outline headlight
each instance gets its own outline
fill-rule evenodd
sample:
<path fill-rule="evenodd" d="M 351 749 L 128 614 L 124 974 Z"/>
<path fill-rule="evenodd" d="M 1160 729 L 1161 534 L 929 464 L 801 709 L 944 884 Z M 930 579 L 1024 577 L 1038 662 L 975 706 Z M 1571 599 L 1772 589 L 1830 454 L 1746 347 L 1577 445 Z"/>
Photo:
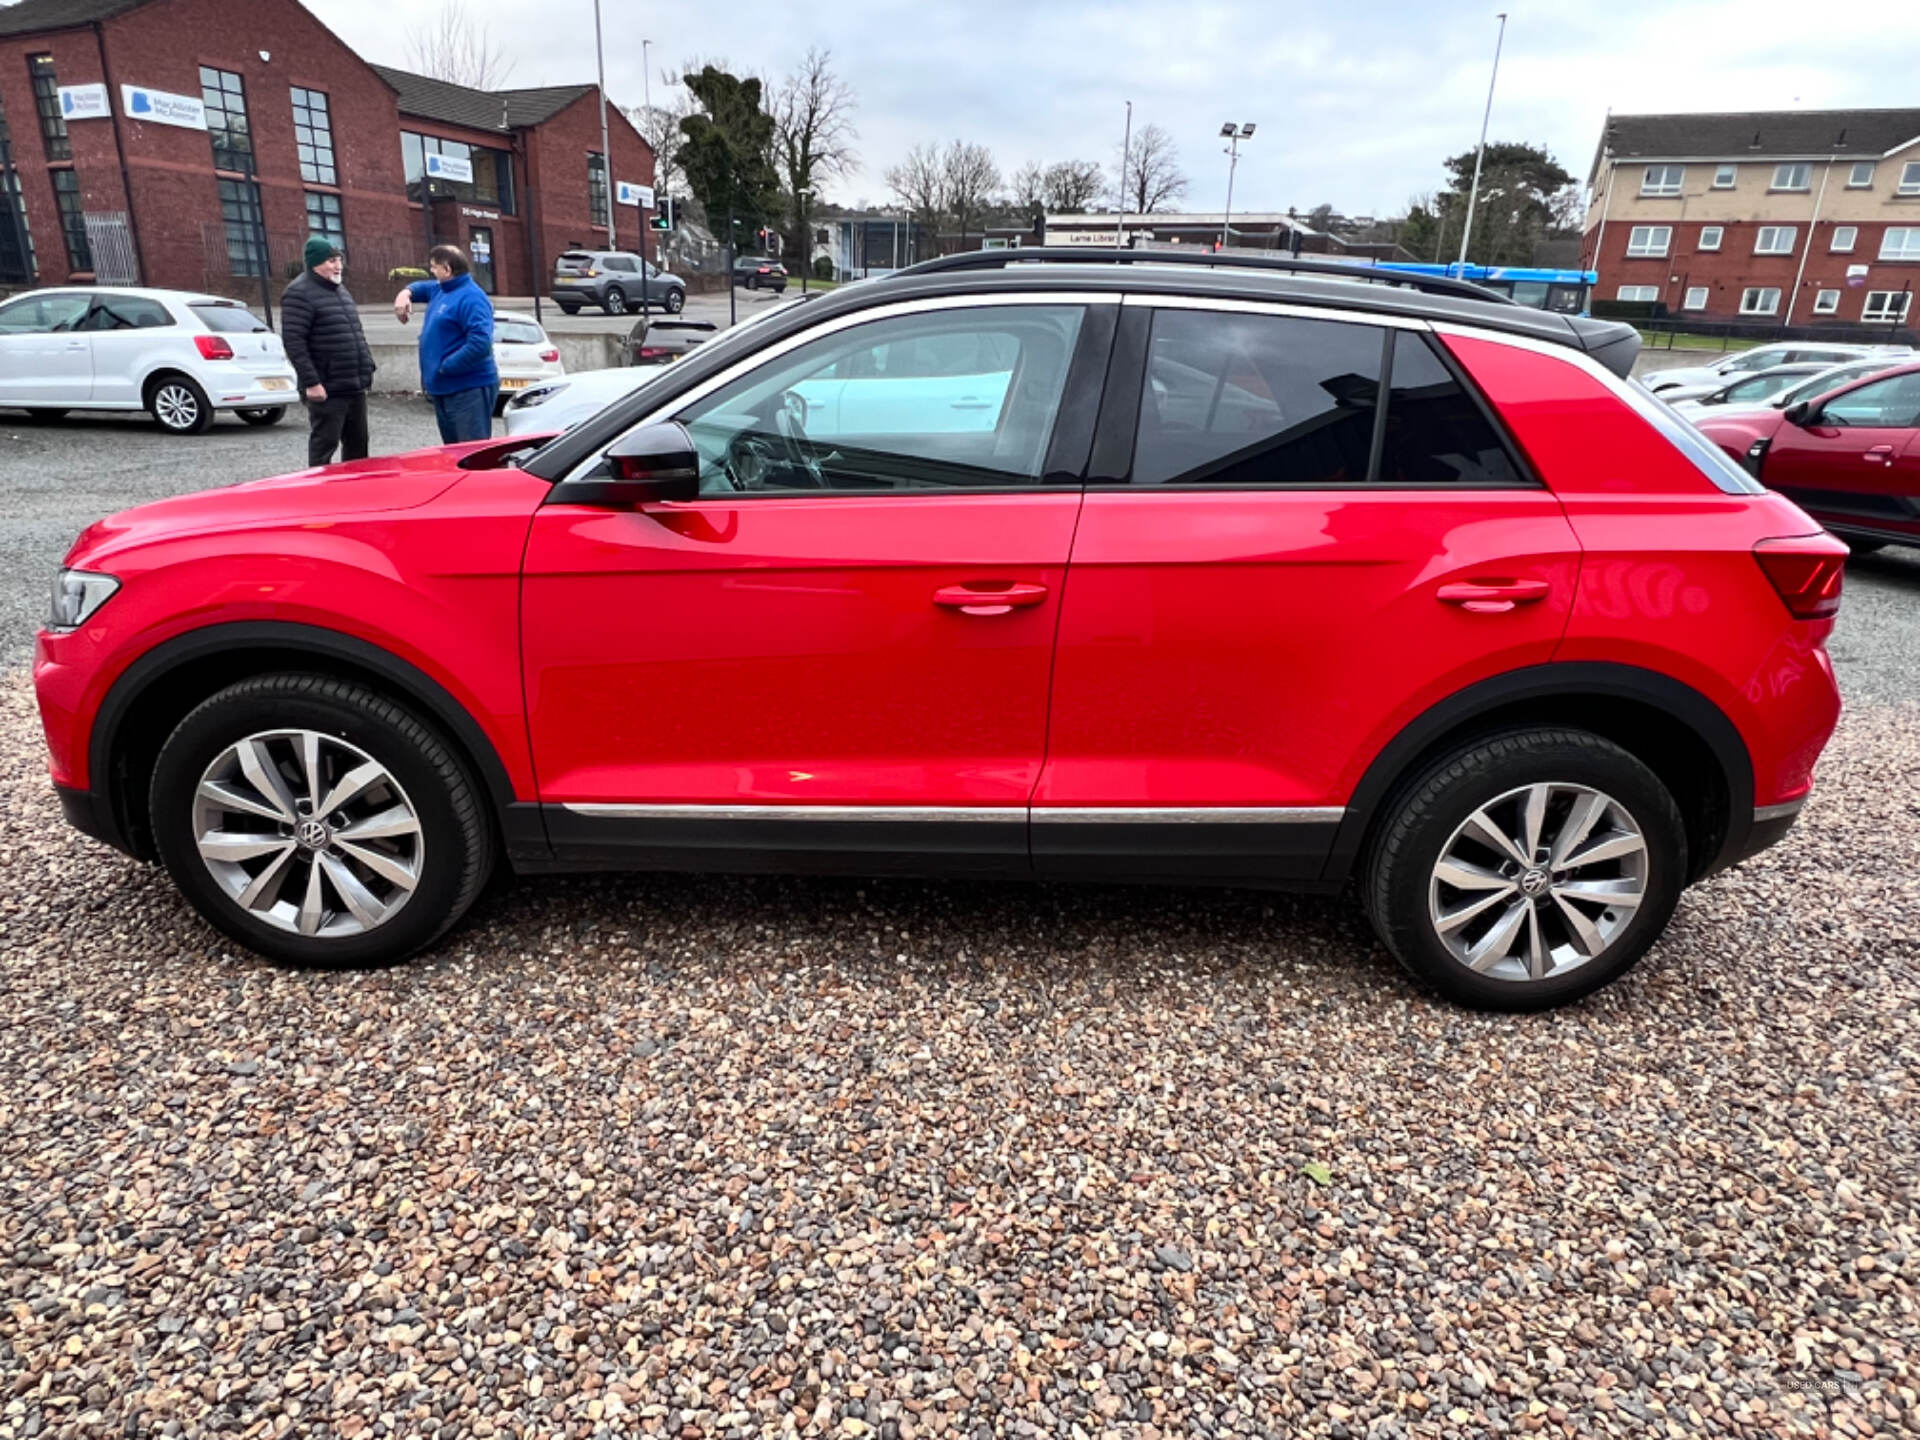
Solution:
<path fill-rule="evenodd" d="M 510 400 L 508 408 L 517 409 L 531 408 L 542 404 L 557 395 L 567 387 L 563 383 L 546 386 L 526 389 Z"/>
<path fill-rule="evenodd" d="M 53 587 L 48 629 L 55 632 L 70 632 L 83 624 L 120 588 L 120 580 L 109 575 L 63 569 L 57 573 Z"/>

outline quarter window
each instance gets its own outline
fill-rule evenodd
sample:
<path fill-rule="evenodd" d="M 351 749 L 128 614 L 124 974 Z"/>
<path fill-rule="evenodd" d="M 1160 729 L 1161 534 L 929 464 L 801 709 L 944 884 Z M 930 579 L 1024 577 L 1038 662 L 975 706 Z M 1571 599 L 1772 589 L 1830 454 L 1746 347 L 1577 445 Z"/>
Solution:
<path fill-rule="evenodd" d="M 1852 163 L 1847 182 L 1847 188 L 1870 188 L 1874 181 L 1875 165 L 1872 161 Z"/>
<path fill-rule="evenodd" d="M 1802 163 L 1779 164 L 1774 169 L 1771 189 L 1783 191 L 1805 191 L 1810 189 L 1811 168 L 1809 164 Z"/>
<path fill-rule="evenodd" d="M 701 493 L 733 498 L 752 494 L 884 493 L 1025 485 L 1039 481 L 1083 316 L 1080 306 L 1009 305 L 911 315 L 875 321 L 820 338 L 746 373 L 677 415 L 692 434 L 701 457 Z"/>
<path fill-rule="evenodd" d="M 1831 253 L 1850 253 L 1854 250 L 1857 239 L 1857 226 L 1837 226 L 1833 231 L 1830 247 Z"/>
<path fill-rule="evenodd" d="M 1781 293 L 1778 287 L 1756 287 L 1744 289 L 1739 309 L 1741 314 L 1771 315 L 1778 312 Z"/>
<path fill-rule="evenodd" d="M 1634 226 L 1630 229 L 1626 253 L 1629 258 L 1658 258 L 1667 254 L 1671 239 L 1672 226 Z"/>
<path fill-rule="evenodd" d="M 199 75 L 215 169 L 252 173 L 253 151 L 243 83 L 239 74 L 201 65 Z"/>
<path fill-rule="evenodd" d="M 1676 196 L 1681 193 L 1684 176 L 1684 165 L 1652 165 L 1645 168 L 1641 192 L 1642 196 Z"/>
<path fill-rule="evenodd" d="M 1813 312 L 1817 314 L 1834 314 L 1838 312 L 1840 293 L 1837 289 L 1822 289 L 1817 291 Z"/>
<path fill-rule="evenodd" d="M 163 328 L 175 325 L 175 319 L 165 306 L 153 300 L 107 292 L 97 297 L 92 311 L 82 328 L 91 331 L 105 331 L 140 328 Z"/>
<path fill-rule="evenodd" d="M 1920 260 L 1920 227 L 1889 227 L 1884 233 L 1878 258 L 1882 260 Z"/>
<path fill-rule="evenodd" d="M 1394 338 L 1383 444 L 1376 477 L 1381 484 L 1396 486 L 1448 484 L 1470 487 L 1506 486 L 1522 482 L 1504 445 L 1477 403 L 1439 358 L 1428 338 L 1403 331 Z"/>
<path fill-rule="evenodd" d="M 1700 235 L 1698 249 L 1703 252 L 1710 251 L 1717 251 L 1721 248 L 1724 232 L 1723 226 L 1703 226 Z"/>
<path fill-rule="evenodd" d="M 89 272 L 94 270 L 85 220 L 84 203 L 77 174 L 71 167 L 50 171 L 57 207 L 72 272 Z"/>
<path fill-rule="evenodd" d="M 605 156 L 596 152 L 589 152 L 587 159 L 587 171 L 590 223 L 597 226 L 609 225 L 608 182 Z"/>
<path fill-rule="evenodd" d="M 1911 300 L 1911 291 L 1891 291 L 1869 292 L 1866 298 L 1862 316 L 1864 322 L 1900 323 L 1906 318 Z"/>
<path fill-rule="evenodd" d="M 331 131 L 329 98 L 326 92 L 291 86 L 291 93 L 296 143 L 302 179 L 308 183 L 332 186 L 338 184 Z"/>
<path fill-rule="evenodd" d="M 1787 226 L 1762 226 L 1757 230 L 1754 251 L 1755 255 L 1790 255 L 1793 251 L 1797 227 Z"/>
<path fill-rule="evenodd" d="M 1729 189 L 1735 186 L 1737 178 L 1737 166 L 1733 164 L 1721 164 L 1716 167 L 1712 185 L 1716 189 Z"/>
<path fill-rule="evenodd" d="M 28 57 L 28 68 L 43 140 L 45 155 L 49 161 L 71 160 L 71 145 L 59 99 L 57 75 L 53 58 L 49 53 Z"/>
<path fill-rule="evenodd" d="M 1709 299 L 1709 287 L 1703 286 L 1696 286 L 1687 288 L 1682 309 L 1691 311 L 1704 310 L 1707 306 Z"/>

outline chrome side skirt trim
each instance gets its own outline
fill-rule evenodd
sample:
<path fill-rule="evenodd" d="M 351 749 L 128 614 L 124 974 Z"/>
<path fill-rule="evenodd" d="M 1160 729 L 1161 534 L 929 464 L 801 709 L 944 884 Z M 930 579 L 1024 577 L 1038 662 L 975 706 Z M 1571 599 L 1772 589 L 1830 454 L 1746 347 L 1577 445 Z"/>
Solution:
<path fill-rule="evenodd" d="M 1050 807 L 934 807 L 910 806 L 639 804 L 584 802 L 563 805 L 569 813 L 601 819 L 665 819 L 738 821 L 925 822 L 1003 822 L 1129 824 L 1316 824 L 1340 822 L 1346 811 L 1341 807 Z"/>
<path fill-rule="evenodd" d="M 1753 818 L 1755 823 L 1767 822 L 1796 814 L 1805 806 L 1807 797 L 1803 797 L 1798 799 L 1762 807 L 1756 807 Z"/>

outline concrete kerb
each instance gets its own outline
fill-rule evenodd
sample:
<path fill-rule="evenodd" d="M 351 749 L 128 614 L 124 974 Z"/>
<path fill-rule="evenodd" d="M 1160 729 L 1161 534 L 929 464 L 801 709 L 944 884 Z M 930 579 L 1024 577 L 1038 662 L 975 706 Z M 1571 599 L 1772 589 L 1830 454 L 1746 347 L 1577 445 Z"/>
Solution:
<path fill-rule="evenodd" d="M 630 351 L 625 334 L 550 334 L 551 342 L 559 349 L 565 369 L 570 373 L 582 371 L 622 367 L 629 363 Z M 374 394 L 417 394 L 422 390 L 417 343 L 374 342 L 369 345 L 377 367 L 372 388 Z"/>

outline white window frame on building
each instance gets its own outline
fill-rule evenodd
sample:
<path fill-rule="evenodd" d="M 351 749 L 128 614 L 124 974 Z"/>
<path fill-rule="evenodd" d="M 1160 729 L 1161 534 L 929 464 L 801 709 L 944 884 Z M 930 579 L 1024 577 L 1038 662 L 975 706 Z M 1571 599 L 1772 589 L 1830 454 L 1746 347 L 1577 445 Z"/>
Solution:
<path fill-rule="evenodd" d="M 1684 165 L 1658 164 L 1644 167 L 1640 196 L 1645 197 L 1678 197 L 1682 192 L 1685 170 Z"/>
<path fill-rule="evenodd" d="M 1703 252 L 1714 252 L 1720 250 L 1724 235 L 1724 227 L 1719 225 L 1702 227 L 1697 248 Z"/>
<path fill-rule="evenodd" d="M 1889 226 L 1883 233 L 1881 248 L 1877 258 L 1882 261 L 1920 261 L 1920 226 L 1907 227 Z"/>
<path fill-rule="evenodd" d="M 1819 315 L 1827 315 L 1838 314 L 1840 291 L 1836 289 L 1822 289 L 1817 291 L 1812 313 Z"/>
<path fill-rule="evenodd" d="M 1792 256 L 1797 239 L 1797 226 L 1762 226 L 1757 229 L 1753 253 L 1757 255 Z"/>
<path fill-rule="evenodd" d="M 1920 161 L 1908 161 L 1903 166 L 1902 174 L 1896 193 L 1902 196 L 1920 195 Z"/>
<path fill-rule="evenodd" d="M 1626 302 L 1657 302 L 1660 297 L 1660 287 L 1651 285 L 1622 285 L 1617 288 L 1616 300 Z"/>
<path fill-rule="evenodd" d="M 1866 294 L 1862 315 L 1862 323 L 1879 323 L 1898 324 L 1904 321 L 1909 311 L 1912 294 L 1910 290 L 1874 291 Z"/>
<path fill-rule="evenodd" d="M 1686 289 L 1682 309 L 1689 311 L 1699 311 L 1707 308 L 1710 294 L 1710 286 L 1693 286 Z"/>
<path fill-rule="evenodd" d="M 1749 287 L 1743 291 L 1739 309 L 1740 315 L 1778 315 L 1781 292 L 1779 287 Z"/>
<path fill-rule="evenodd" d="M 1712 182 L 1712 189 L 1733 189 L 1737 182 L 1738 167 L 1734 164 L 1719 164 L 1716 169 Z"/>
<path fill-rule="evenodd" d="M 1830 253 L 1852 253 L 1856 247 L 1858 230 L 1856 225 L 1835 226 L 1831 236 Z"/>
<path fill-rule="evenodd" d="M 1789 162 L 1775 165 L 1770 190 L 1789 192 L 1806 192 L 1811 190 L 1811 164 L 1804 162 Z"/>
<path fill-rule="evenodd" d="M 1626 258 L 1665 258 L 1671 245 L 1672 227 L 1665 225 L 1637 225 L 1630 228 L 1625 252 Z"/>
<path fill-rule="evenodd" d="M 1873 183 L 1876 166 L 1872 161 L 1853 162 L 1845 187 L 1851 189 L 1870 189 Z"/>

